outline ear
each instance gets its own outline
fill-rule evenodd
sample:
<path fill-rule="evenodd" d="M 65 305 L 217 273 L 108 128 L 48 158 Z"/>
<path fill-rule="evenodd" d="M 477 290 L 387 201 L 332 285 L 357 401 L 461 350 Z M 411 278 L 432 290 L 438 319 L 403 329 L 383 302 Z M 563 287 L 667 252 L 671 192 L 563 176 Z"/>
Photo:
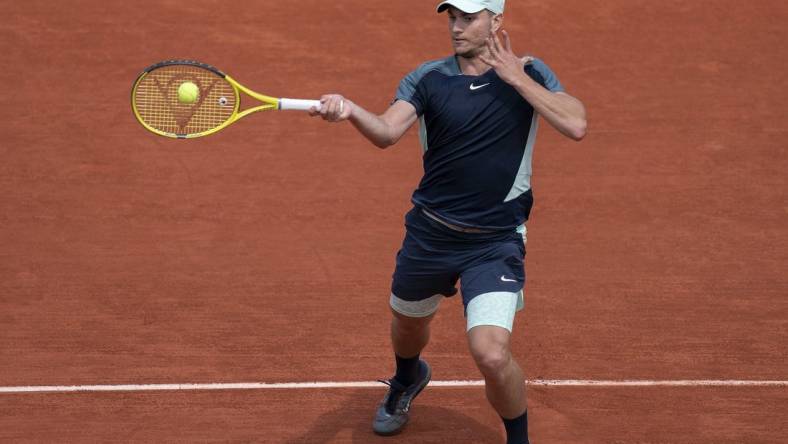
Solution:
<path fill-rule="evenodd" d="M 497 33 L 503 26 L 504 17 L 503 14 L 498 14 L 493 16 L 491 20 L 491 29 L 493 33 Z"/>

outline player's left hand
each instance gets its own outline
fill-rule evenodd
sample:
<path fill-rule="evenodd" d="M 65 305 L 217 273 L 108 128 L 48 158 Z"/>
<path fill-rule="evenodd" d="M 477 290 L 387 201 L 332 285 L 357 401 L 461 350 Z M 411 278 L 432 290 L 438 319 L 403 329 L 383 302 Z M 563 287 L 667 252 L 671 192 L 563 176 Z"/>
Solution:
<path fill-rule="evenodd" d="M 501 79 L 510 84 L 513 84 L 524 76 L 524 66 L 527 60 L 514 54 L 508 32 L 504 30 L 501 33 L 504 40 L 503 45 L 495 32 L 487 40 L 486 45 L 489 51 L 488 55 L 483 55 L 479 56 L 480 60 L 492 67 Z"/>

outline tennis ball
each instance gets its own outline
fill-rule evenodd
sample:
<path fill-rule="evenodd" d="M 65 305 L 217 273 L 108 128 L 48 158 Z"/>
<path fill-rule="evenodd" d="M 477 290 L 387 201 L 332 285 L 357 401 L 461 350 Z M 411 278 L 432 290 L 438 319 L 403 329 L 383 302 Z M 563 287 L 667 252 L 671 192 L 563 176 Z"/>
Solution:
<path fill-rule="evenodd" d="M 178 89 L 178 98 L 180 103 L 187 104 L 193 104 L 198 100 L 200 92 L 198 86 L 191 82 L 185 82 L 180 85 Z"/>

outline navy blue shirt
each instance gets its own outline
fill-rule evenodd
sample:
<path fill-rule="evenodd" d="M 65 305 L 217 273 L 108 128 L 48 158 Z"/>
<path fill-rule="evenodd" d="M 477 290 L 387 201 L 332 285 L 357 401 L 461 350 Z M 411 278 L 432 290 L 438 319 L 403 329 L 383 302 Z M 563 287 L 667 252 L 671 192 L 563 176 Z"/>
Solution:
<path fill-rule="evenodd" d="M 528 219 L 533 200 L 530 184 L 533 149 L 537 128 L 537 115 L 531 105 L 512 87 L 499 78 L 493 69 L 480 76 L 462 75 L 455 56 L 425 63 L 401 80 L 395 99 L 407 101 L 415 107 L 420 120 L 420 137 L 423 148 L 424 175 L 412 198 L 414 205 L 426 208 L 448 222 L 464 227 L 497 230 L 515 229 Z M 561 84 L 549 67 L 540 60 L 536 59 L 524 66 L 526 74 L 552 92 L 564 91 Z"/>

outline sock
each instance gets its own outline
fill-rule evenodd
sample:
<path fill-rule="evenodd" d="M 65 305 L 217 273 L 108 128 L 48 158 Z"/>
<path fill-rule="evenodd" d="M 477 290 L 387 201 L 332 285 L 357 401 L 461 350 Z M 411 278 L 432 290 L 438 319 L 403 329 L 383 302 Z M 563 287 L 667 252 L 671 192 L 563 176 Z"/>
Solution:
<path fill-rule="evenodd" d="M 528 436 L 527 417 L 527 411 L 518 417 L 513 419 L 508 419 L 502 418 L 507 434 L 507 444 L 529 444 Z"/>
<path fill-rule="evenodd" d="M 411 358 L 403 358 L 395 354 L 396 362 L 396 373 L 394 379 L 407 387 L 417 381 L 419 374 L 419 354 Z"/>

